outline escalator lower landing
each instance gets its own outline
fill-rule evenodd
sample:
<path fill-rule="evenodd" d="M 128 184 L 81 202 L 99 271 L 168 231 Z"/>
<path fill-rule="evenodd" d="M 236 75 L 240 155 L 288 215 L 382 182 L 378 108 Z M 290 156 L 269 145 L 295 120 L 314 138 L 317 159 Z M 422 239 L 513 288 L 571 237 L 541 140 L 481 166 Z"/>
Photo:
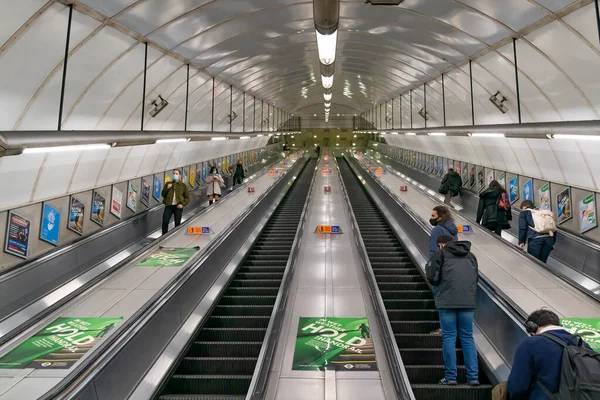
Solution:
<path fill-rule="evenodd" d="M 480 386 L 472 387 L 465 384 L 466 378 L 464 363 L 459 341 L 457 346 L 458 382 L 463 383 L 455 386 L 446 386 L 438 384 L 439 380 L 444 377 L 444 364 L 442 352 L 442 336 L 431 333 L 440 328 L 438 315 L 431 290 L 390 227 L 366 192 L 353 175 L 346 161 L 339 159 L 340 169 L 361 234 L 400 352 L 413 392 L 417 400 L 490 400 L 492 387 L 480 367 Z"/>
<path fill-rule="evenodd" d="M 232 400 L 245 399 L 255 368 L 288 260 L 309 188 L 316 161 L 311 160 L 305 167 L 268 222 L 242 264 L 236 275 L 218 302 L 207 322 L 199 331 L 195 340 L 166 385 L 160 399 L 165 400 Z"/>

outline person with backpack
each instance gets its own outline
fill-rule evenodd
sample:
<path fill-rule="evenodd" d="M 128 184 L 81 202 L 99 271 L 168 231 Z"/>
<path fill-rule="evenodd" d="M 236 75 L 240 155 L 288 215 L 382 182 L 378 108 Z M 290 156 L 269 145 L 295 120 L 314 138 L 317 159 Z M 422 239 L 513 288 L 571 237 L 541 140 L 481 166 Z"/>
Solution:
<path fill-rule="evenodd" d="M 553 213 L 548 210 L 540 210 L 535 208 L 532 200 L 526 200 L 521 203 L 521 212 L 519 216 L 519 245 L 522 249 L 527 243 L 527 252 L 534 257 L 545 263 L 546 263 L 557 239 L 557 229 Z"/>
<path fill-rule="evenodd" d="M 510 228 L 510 222 L 512 219 L 512 214 L 510 202 L 507 192 L 497 180 L 492 180 L 489 185 L 480 195 L 476 221 L 483 226 L 498 235 L 501 235 L 502 230 Z"/>
<path fill-rule="evenodd" d="M 440 193 L 445 195 L 444 203 L 451 206 L 451 201 L 453 197 L 458 196 L 461 192 L 463 183 L 460 175 L 451 168 L 449 168 L 447 173 L 442 180 L 441 185 L 439 192 Z"/>
<path fill-rule="evenodd" d="M 478 372 L 478 359 L 473 334 L 473 323 L 476 305 L 476 297 L 478 278 L 478 263 L 474 254 L 470 252 L 471 243 L 467 241 L 455 241 L 451 235 L 440 235 L 437 240 L 439 251 L 435 253 L 426 266 L 426 276 L 431 285 L 438 289 L 435 298 L 435 305 L 439 314 L 442 339 L 442 349 L 445 371 L 445 377 L 438 382 L 443 385 L 457 385 L 457 355 L 456 348 L 457 336 L 460 340 L 466 371 L 467 385 L 479 386 Z"/>
<path fill-rule="evenodd" d="M 444 206 L 435 206 L 432 211 L 429 222 L 434 227 L 430 235 L 429 248 L 429 260 L 439 249 L 437 239 L 442 235 L 450 235 L 454 240 L 458 240 L 457 234 L 459 233 L 455 223 L 452 218 L 450 210 Z"/>
<path fill-rule="evenodd" d="M 517 347 L 511 371 L 507 383 L 508 400 L 565 400 L 569 399 L 588 400 L 600 398 L 600 354 L 594 352 L 581 338 L 570 333 L 561 326 L 559 316 L 550 310 L 542 309 L 533 312 L 524 324 L 530 337 L 525 338 Z"/>

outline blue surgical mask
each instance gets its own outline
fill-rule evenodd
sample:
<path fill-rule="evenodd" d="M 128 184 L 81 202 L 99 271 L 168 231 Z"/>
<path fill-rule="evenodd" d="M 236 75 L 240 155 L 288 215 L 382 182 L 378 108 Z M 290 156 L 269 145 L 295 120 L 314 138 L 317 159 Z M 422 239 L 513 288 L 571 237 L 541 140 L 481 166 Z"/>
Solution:
<path fill-rule="evenodd" d="M 173 180 L 175 180 L 175 181 L 179 180 L 179 176 L 178 174 L 174 174 L 173 176 Z"/>

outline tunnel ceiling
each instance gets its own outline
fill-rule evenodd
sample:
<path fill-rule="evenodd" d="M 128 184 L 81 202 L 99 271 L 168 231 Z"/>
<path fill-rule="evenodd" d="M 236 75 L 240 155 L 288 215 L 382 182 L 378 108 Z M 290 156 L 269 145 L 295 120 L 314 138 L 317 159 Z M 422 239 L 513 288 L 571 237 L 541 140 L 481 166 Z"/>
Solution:
<path fill-rule="evenodd" d="M 286 0 L 78 0 L 73 2 L 76 10 L 129 35 L 137 41 L 148 40 L 159 49 L 191 63 L 226 83 L 290 112 L 307 112 L 323 101 L 311 1 Z M 452 71 L 469 59 L 493 52 L 511 42 L 513 37 L 522 37 L 590 4 L 593 0 L 406 0 L 398 6 L 372 6 L 361 0 L 341 1 L 333 103 L 346 111 L 362 112 L 375 104 L 389 100 L 410 89 L 439 77 L 442 72 Z M 6 0 L 16 4 L 31 4 L 72 3 L 65 1 Z M 92 46 L 91 39 L 83 45 Z"/>

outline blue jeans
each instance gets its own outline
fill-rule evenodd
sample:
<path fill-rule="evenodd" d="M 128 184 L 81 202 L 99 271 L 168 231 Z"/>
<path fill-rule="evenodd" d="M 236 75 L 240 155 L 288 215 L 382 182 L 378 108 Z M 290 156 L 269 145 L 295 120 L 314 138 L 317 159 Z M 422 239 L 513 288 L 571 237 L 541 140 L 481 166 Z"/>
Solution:
<path fill-rule="evenodd" d="M 462 346 L 466 369 L 467 377 L 467 381 L 478 381 L 478 364 L 477 353 L 473 337 L 473 328 L 474 310 L 470 309 L 438 309 L 442 331 L 442 346 L 445 369 L 445 377 L 447 381 L 457 381 L 457 366 L 456 345 L 457 333 Z"/>
<path fill-rule="evenodd" d="M 554 245 L 554 237 L 539 237 L 537 238 L 533 238 L 528 240 L 528 245 L 527 252 L 534 257 L 545 263 L 546 263 L 548 259 Z"/>

